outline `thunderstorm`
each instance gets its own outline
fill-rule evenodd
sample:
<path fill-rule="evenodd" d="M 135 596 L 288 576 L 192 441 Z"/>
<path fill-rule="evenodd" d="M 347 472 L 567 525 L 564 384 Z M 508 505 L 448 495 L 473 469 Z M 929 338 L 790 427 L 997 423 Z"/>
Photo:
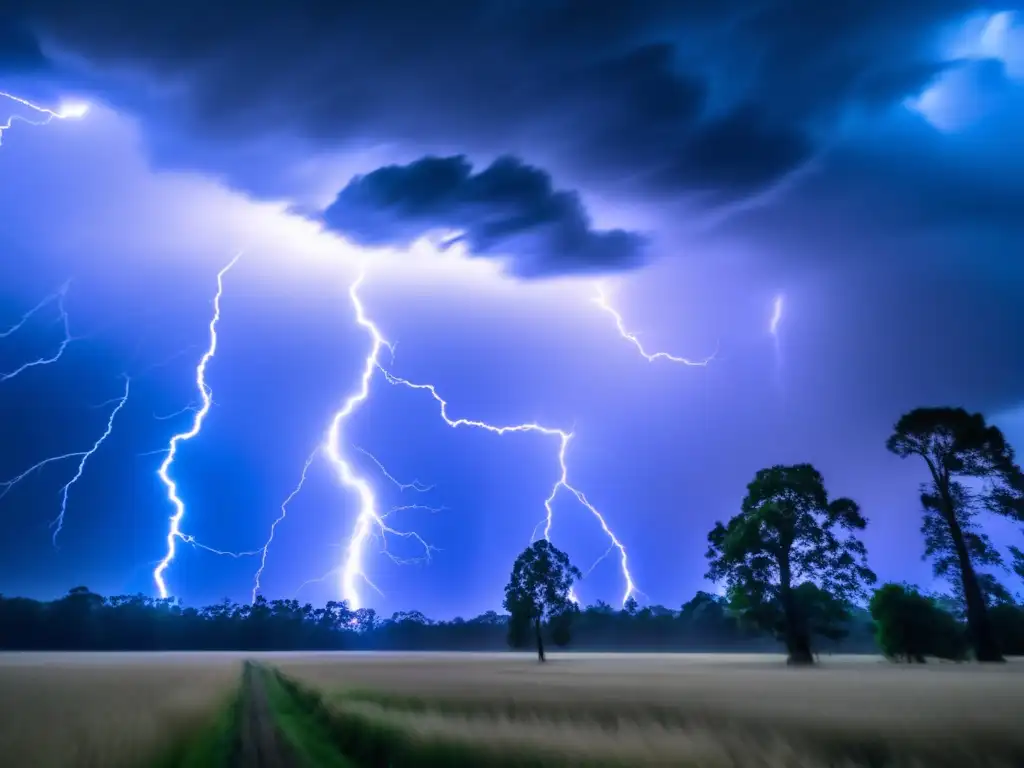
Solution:
<path fill-rule="evenodd" d="M 344 427 L 353 414 L 370 399 L 374 373 L 379 371 L 390 384 L 428 392 L 439 405 L 441 417 L 449 427 L 470 427 L 501 435 L 512 433 L 535 433 L 556 439 L 559 474 L 543 504 L 546 514 L 535 527 L 533 538 L 542 527 L 544 539 L 550 540 L 554 502 L 560 491 L 566 491 L 593 515 L 609 542 L 608 549 L 586 570 L 587 575 L 608 556 L 617 553 L 624 586 L 622 605 L 641 594 L 630 570 L 627 550 L 604 516 L 578 487 L 570 483 L 567 455 L 573 434 L 566 430 L 534 423 L 496 425 L 477 420 L 448 417 L 448 404 L 431 384 L 414 383 L 389 372 L 380 359 L 384 350 L 393 354 L 394 348 L 367 313 L 358 293 L 366 275 L 361 273 L 349 288 L 348 296 L 355 314 L 356 325 L 365 331 L 371 342 L 356 389 L 347 396 L 332 418 L 323 445 L 306 460 L 298 483 L 283 502 L 264 546 L 251 597 L 254 602 L 260 587 L 260 581 L 277 527 L 287 516 L 287 508 L 304 486 L 311 465 L 321 452 L 331 464 L 343 486 L 354 492 L 360 506 L 341 563 L 327 575 L 305 581 L 303 585 L 322 581 L 331 574 L 340 574 L 341 596 L 354 611 L 363 607 L 365 602 L 359 588 L 360 581 L 381 593 L 366 571 L 366 544 L 375 535 L 384 542 L 383 553 L 396 562 L 411 562 L 397 559 L 387 550 L 386 539 L 390 535 L 413 540 L 423 549 L 423 556 L 412 561 L 428 560 L 436 548 L 416 532 L 394 528 L 386 522 L 391 513 L 408 510 L 439 511 L 443 508 L 417 504 L 397 506 L 387 513 L 381 512 L 377 495 L 370 481 L 359 473 L 345 451 Z M 693 360 L 661 352 L 648 352 L 634 335 L 627 330 L 621 315 L 613 306 L 600 286 L 595 301 L 602 310 L 613 317 L 620 336 L 634 345 L 647 361 L 664 360 L 690 366 L 706 367 L 715 355 L 702 360 Z M 401 490 L 429 491 L 432 487 L 419 482 L 403 483 L 390 474 L 380 461 L 364 449 L 354 448 L 368 457 L 388 480 Z"/>

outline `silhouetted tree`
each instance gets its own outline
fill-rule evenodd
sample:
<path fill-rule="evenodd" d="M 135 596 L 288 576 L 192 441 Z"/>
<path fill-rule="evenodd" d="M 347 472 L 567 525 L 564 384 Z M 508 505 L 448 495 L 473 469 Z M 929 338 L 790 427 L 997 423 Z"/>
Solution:
<path fill-rule="evenodd" d="M 866 564 L 866 550 L 855 534 L 867 525 L 856 503 L 844 497 L 830 502 L 820 473 L 808 463 L 760 470 L 750 484 L 740 512 L 724 526 L 720 521 L 708 535 L 709 579 L 727 584 L 731 604 L 746 620 L 767 631 L 774 631 L 785 643 L 790 664 L 812 664 L 812 617 L 796 590 L 804 581 L 811 581 L 838 600 L 847 601 L 864 593 L 864 584 L 874 582 L 875 576 Z"/>
<path fill-rule="evenodd" d="M 572 604 L 570 596 L 573 583 L 582 577 L 580 570 L 571 564 L 567 555 L 542 538 L 522 552 L 514 563 L 509 582 L 505 589 L 504 607 L 511 615 L 511 623 L 520 626 L 520 622 L 529 621 L 533 626 L 539 662 L 545 661 L 542 633 L 542 621 L 571 616 Z"/>
<path fill-rule="evenodd" d="M 549 622 L 552 642 L 558 647 L 562 648 L 566 647 L 570 644 L 572 637 L 572 626 L 581 611 L 575 603 L 571 602 L 564 611 L 552 617 Z"/>
<path fill-rule="evenodd" d="M 1016 546 L 1010 546 L 1010 551 L 1013 558 L 1012 568 L 1015 574 L 1022 580 L 1024 580 L 1024 550 Z"/>
<path fill-rule="evenodd" d="M 975 657 L 980 661 L 1002 661 L 987 609 L 984 585 L 977 570 L 978 566 L 999 566 L 1002 558 L 977 526 L 977 515 L 981 509 L 1024 520 L 1024 476 L 1015 462 L 1013 450 L 997 427 L 989 425 L 981 414 L 971 414 L 960 408 L 921 408 L 902 415 L 887 442 L 888 449 L 902 458 L 915 455 L 924 459 L 931 479 L 923 486 L 921 499 L 924 515 L 925 554 L 932 559 L 936 574 L 955 578 L 960 583 Z M 971 490 L 960 479 L 982 480 L 982 490 Z"/>
<path fill-rule="evenodd" d="M 916 588 L 904 584 L 886 583 L 876 590 L 870 601 L 870 611 L 875 624 L 876 637 L 885 656 L 892 659 L 901 659 L 911 662 L 924 663 L 927 656 L 962 660 L 966 649 L 964 630 L 955 617 L 940 607 L 934 599 L 921 594 Z"/>
<path fill-rule="evenodd" d="M 793 590 L 795 600 L 801 621 L 806 624 L 812 637 L 819 637 L 836 644 L 849 634 L 850 608 L 848 603 L 837 598 L 829 592 L 820 588 L 812 582 L 803 582 Z"/>
<path fill-rule="evenodd" d="M 1024 656 L 1024 606 L 1008 603 L 993 606 L 990 610 L 990 616 L 995 636 L 1003 653 L 1010 656 Z"/>

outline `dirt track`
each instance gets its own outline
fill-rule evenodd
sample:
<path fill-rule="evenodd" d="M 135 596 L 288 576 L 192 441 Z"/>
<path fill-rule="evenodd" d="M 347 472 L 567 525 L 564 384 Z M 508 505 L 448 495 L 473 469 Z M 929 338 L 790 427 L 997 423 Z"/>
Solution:
<path fill-rule="evenodd" d="M 235 751 L 234 768 L 300 768 L 300 763 L 276 725 L 267 696 L 264 677 L 251 663 L 246 663 L 243 680 L 242 707 L 237 746 Z"/>

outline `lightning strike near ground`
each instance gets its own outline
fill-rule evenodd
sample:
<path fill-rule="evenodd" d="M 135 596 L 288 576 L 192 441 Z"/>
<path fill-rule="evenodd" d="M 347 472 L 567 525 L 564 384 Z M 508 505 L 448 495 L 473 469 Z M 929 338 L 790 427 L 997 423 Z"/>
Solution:
<path fill-rule="evenodd" d="M 334 467 L 342 484 L 357 495 L 359 502 L 359 511 L 353 531 L 348 543 L 341 572 L 342 596 L 354 611 L 363 606 L 357 583 L 360 579 L 380 594 L 379 589 L 367 575 L 364 565 L 365 544 L 374 533 L 379 534 L 383 544 L 383 552 L 397 562 L 401 562 L 387 551 L 387 535 L 391 535 L 414 540 L 424 549 L 424 558 L 429 559 L 434 548 L 415 532 L 394 529 L 386 523 L 386 516 L 379 513 L 379 503 L 373 488 L 365 478 L 358 474 L 344 452 L 343 446 L 344 428 L 349 419 L 369 398 L 371 381 L 376 370 L 380 368 L 380 357 L 383 350 L 393 351 L 393 347 L 366 313 L 357 292 L 365 275 L 361 274 L 349 287 L 349 297 L 355 313 L 357 325 L 367 332 L 371 343 L 357 387 L 345 400 L 330 422 L 324 446 L 325 455 Z"/>
<path fill-rule="evenodd" d="M 124 391 L 122 396 L 116 400 L 107 422 L 106 428 L 90 449 L 82 454 L 75 475 L 61 488 L 61 501 L 60 512 L 51 524 L 53 528 L 52 541 L 56 547 L 57 538 L 63 528 L 70 490 L 81 478 L 90 459 L 110 436 L 113 430 L 115 419 L 126 404 L 129 399 L 131 379 L 125 375 L 124 380 Z"/>
<path fill-rule="evenodd" d="M 216 353 L 218 343 L 217 328 L 221 313 L 221 300 L 224 288 L 224 277 L 235 265 L 241 256 L 239 252 L 217 275 L 217 288 L 213 303 L 213 315 L 208 327 L 209 343 L 196 368 L 196 386 L 199 393 L 201 404 L 194 412 L 191 426 L 188 430 L 174 435 L 170 440 L 166 456 L 158 470 L 158 475 L 167 490 L 167 497 L 174 510 L 169 522 L 169 530 L 166 538 L 167 552 L 154 571 L 153 576 L 161 598 L 166 598 L 170 595 L 163 575 L 173 561 L 177 550 L 177 541 L 192 544 L 217 554 L 234 554 L 211 549 L 200 544 L 193 537 L 182 534 L 181 523 L 186 511 L 185 505 L 178 493 L 178 486 L 169 474 L 181 443 L 194 439 L 200 434 L 205 418 L 212 406 L 212 393 L 206 381 L 206 369 Z"/>
<path fill-rule="evenodd" d="M 52 355 L 41 357 L 27 362 L 8 372 L 0 374 L 0 383 L 10 380 L 34 368 L 54 364 L 60 360 L 69 345 L 74 339 L 70 331 L 70 323 L 64 300 L 70 283 L 66 283 L 59 291 L 47 297 L 26 313 L 12 326 L 0 333 L 0 340 L 9 337 L 24 327 L 37 313 L 50 304 L 56 302 L 58 307 L 60 321 L 63 328 L 63 337 L 56 350 Z"/>
<path fill-rule="evenodd" d="M 600 558 L 598 563 L 616 549 L 619 554 L 621 572 L 626 586 L 622 600 L 623 604 L 632 596 L 638 592 L 629 569 L 627 550 L 611 529 L 601 512 L 589 501 L 583 492 L 569 483 L 566 455 L 573 433 L 534 423 L 528 423 L 506 426 L 499 426 L 480 421 L 462 418 L 452 419 L 447 412 L 448 403 L 437 392 L 433 384 L 420 384 L 395 376 L 381 367 L 382 372 L 389 383 L 428 392 L 439 405 L 441 418 L 452 428 L 469 427 L 485 430 L 499 435 L 531 432 L 559 438 L 558 458 L 560 474 L 549 495 L 544 501 L 545 517 L 537 527 L 544 526 L 544 538 L 549 540 L 553 519 L 552 505 L 560 490 L 564 489 L 575 497 L 596 519 L 611 543 L 609 550 Z"/>
<path fill-rule="evenodd" d="M 3 143 L 4 133 L 11 128 L 16 121 L 33 126 L 43 126 L 55 119 L 62 120 L 82 118 L 89 111 L 89 105 L 84 103 L 72 103 L 66 104 L 56 111 L 36 104 L 26 99 L 7 92 L 0 91 L 0 97 L 16 103 L 36 117 L 31 117 L 19 114 L 14 114 L 7 118 L 6 122 L 0 124 L 0 147 Z"/>
<path fill-rule="evenodd" d="M 611 304 L 602 286 L 598 285 L 594 287 L 597 294 L 593 300 L 599 307 L 613 318 L 620 336 L 634 346 L 642 357 L 652 363 L 661 360 L 693 367 L 705 367 L 717 356 L 717 350 L 708 357 L 703 359 L 693 359 L 681 357 L 665 352 L 648 352 L 640 341 L 637 335 L 626 328 L 623 317 Z"/>
<path fill-rule="evenodd" d="M 270 528 L 268 538 L 260 551 L 261 559 L 259 567 L 254 576 L 254 584 L 251 595 L 251 602 L 255 603 L 257 595 L 261 587 L 260 579 L 266 566 L 266 562 L 270 547 L 273 542 L 277 527 L 287 516 L 288 506 L 304 487 L 310 467 L 320 452 L 320 447 L 308 457 L 302 470 L 299 481 L 292 491 L 281 504 L 278 517 L 274 520 Z"/>

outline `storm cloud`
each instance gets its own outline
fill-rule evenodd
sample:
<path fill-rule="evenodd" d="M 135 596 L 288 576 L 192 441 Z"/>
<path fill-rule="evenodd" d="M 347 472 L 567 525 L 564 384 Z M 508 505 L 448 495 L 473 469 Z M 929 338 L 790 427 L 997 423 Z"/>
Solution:
<path fill-rule="evenodd" d="M 958 21 L 988 8 L 984 0 L 756 0 L 686 3 L 658 0 L 515 4 L 456 0 L 440 3 L 299 1 L 286 4 L 211 4 L 194 0 L 156 5 L 110 0 L 84 14 L 70 0 L 23 0 L 5 26 L 31 29 L 70 79 L 147 119 L 151 144 L 163 164 L 206 166 L 245 188 L 269 195 L 288 191 L 283 166 L 313 152 L 388 144 L 416 153 L 514 153 L 579 183 L 685 201 L 693 210 L 745 200 L 778 184 L 833 144 L 837 127 L 852 114 L 881 112 L 918 95 L 955 62 L 955 51 L 939 51 L 935 41 Z M 269 142 L 276 147 L 254 162 L 252 149 Z"/>
<path fill-rule="evenodd" d="M 622 230 L 595 231 L 577 192 L 555 190 L 550 176 L 542 170 L 528 165 L 513 157 L 501 157 L 477 174 L 464 156 L 426 157 L 405 166 L 391 165 L 352 179 L 323 214 L 323 222 L 330 229 L 361 245 L 407 247 L 416 240 L 431 233 L 442 233 L 449 242 L 464 240 L 471 255 L 507 258 L 510 273 L 523 277 L 539 277 L 570 273 L 620 271 L 642 265 L 644 240 L 640 235 Z"/>

